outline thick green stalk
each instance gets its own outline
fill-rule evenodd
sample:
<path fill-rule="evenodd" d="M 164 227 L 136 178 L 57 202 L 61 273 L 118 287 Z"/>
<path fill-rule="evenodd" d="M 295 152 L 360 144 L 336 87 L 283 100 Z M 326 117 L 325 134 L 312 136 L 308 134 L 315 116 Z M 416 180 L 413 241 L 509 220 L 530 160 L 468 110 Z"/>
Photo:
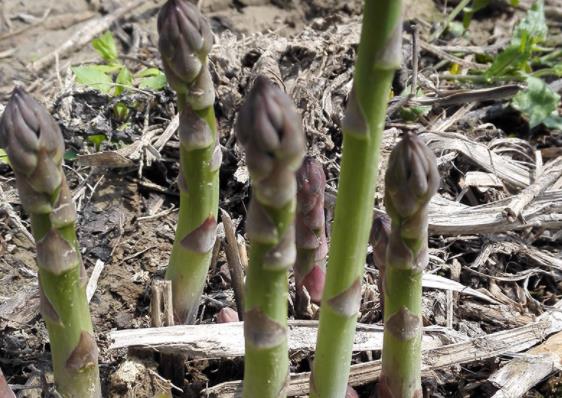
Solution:
<path fill-rule="evenodd" d="M 382 362 L 382 372 L 379 385 L 379 396 L 393 398 L 422 398 L 421 380 L 422 302 L 422 273 L 428 262 L 427 240 L 428 236 L 427 205 L 439 186 L 439 176 L 434 155 L 417 136 L 411 133 L 406 133 L 402 141 L 397 144 L 390 156 L 385 181 L 385 206 L 391 221 L 391 229 L 386 250 L 384 286 L 385 303 L 384 318 L 385 323 Z"/>
<path fill-rule="evenodd" d="M 180 159 L 181 173 L 179 177 L 185 180 L 180 185 L 180 205 L 175 240 L 165 278 L 172 281 L 174 310 L 176 321 L 191 324 L 195 319 L 202 294 L 211 260 L 212 250 L 211 242 L 214 243 L 215 229 L 213 225 L 218 210 L 219 190 L 219 172 L 220 162 L 213 164 L 213 157 L 216 150 L 221 150 L 214 144 L 206 148 L 187 150 L 184 145 L 180 146 Z M 209 239 L 206 253 L 198 251 L 181 243 L 183 239 L 206 222 L 211 225 L 213 237 Z M 213 108 L 209 107 L 200 114 L 211 128 L 213 135 L 213 140 L 216 140 L 216 125 Z"/>
<path fill-rule="evenodd" d="M 97 349 L 93 335 L 93 331 L 88 304 L 86 299 L 85 288 L 87 281 L 81 278 L 81 263 L 78 257 L 71 270 L 59 274 L 50 272 L 39 264 L 39 282 L 42 293 L 41 300 L 49 303 L 59 317 L 50 317 L 50 310 L 41 310 L 48 330 L 51 346 L 54 375 L 58 392 L 64 397 L 101 397 L 97 364 Z M 32 231 L 36 242 L 40 242 L 48 232 L 54 230 L 50 223 L 48 214 L 32 214 Z M 75 232 L 74 225 L 69 225 L 56 231 L 72 246 L 79 250 Z M 59 248 L 47 247 L 38 250 L 44 250 L 44 256 L 60 256 Z M 49 304 L 42 304 L 42 309 Z"/>
<path fill-rule="evenodd" d="M 268 269 L 264 259 L 275 247 L 279 242 L 271 243 L 260 243 L 253 239 L 251 244 L 245 292 L 245 339 L 244 398 L 264 397 L 277 398 L 285 395 L 284 389 L 288 378 L 289 367 L 287 337 L 287 326 L 288 278 L 287 267 Z M 275 225 L 278 236 L 282 237 L 286 234 L 295 235 L 291 231 L 294 214 L 295 201 L 291 201 L 288 205 L 281 209 L 265 208 L 267 212 L 277 213 Z"/>
<path fill-rule="evenodd" d="M 216 121 L 213 107 L 214 99 L 214 90 L 207 63 L 207 58 L 213 39 L 207 20 L 202 16 L 196 6 L 186 0 L 169 0 L 162 8 L 158 17 L 159 45 L 164 67 L 169 83 L 178 92 L 178 108 L 180 112 L 179 136 L 180 140 L 180 173 L 179 177 L 180 205 L 176 234 L 172 252 L 165 277 L 172 281 L 173 300 L 175 319 L 177 323 L 193 323 L 196 317 L 200 299 L 210 264 L 214 242 L 216 238 L 216 221 L 218 209 L 219 185 L 219 170 L 222 156 L 218 141 Z"/>
<path fill-rule="evenodd" d="M 55 382 L 58 393 L 64 398 L 101 398 L 101 393 L 97 360 L 98 353 L 85 291 L 86 278 L 75 230 L 76 213 L 62 168 L 64 144 L 60 130 L 45 108 L 20 89 L 16 88 L 0 122 L 0 145 L 5 147 L 16 176 L 16 182 L 22 204 L 31 217 L 32 232 L 37 245 L 37 262 L 39 273 L 40 310 L 47 326 L 50 341 Z"/>
<path fill-rule="evenodd" d="M 251 245 L 244 300 L 245 362 L 243 392 L 244 398 L 281 398 L 286 396 L 286 387 L 289 371 L 287 336 L 288 269 L 293 266 L 296 256 L 294 218 L 296 203 L 296 189 L 295 172 L 301 164 L 304 153 L 304 138 L 301 123 L 289 98 L 283 92 L 264 77 L 258 77 L 239 114 L 237 129 L 237 137 L 246 150 L 246 161 L 252 180 L 253 192 L 248 215 L 246 229 Z"/>
<path fill-rule="evenodd" d="M 320 321 L 316 352 L 311 379 L 311 397 L 339 398 L 345 395 L 351 358 L 351 351 L 360 301 L 361 282 L 371 221 L 381 139 L 390 87 L 394 74 L 400 63 L 402 25 L 401 20 L 401 0 L 366 0 L 353 88 L 348 103 L 343 129 L 344 137 L 342 162 L 326 281 L 320 314 Z"/>

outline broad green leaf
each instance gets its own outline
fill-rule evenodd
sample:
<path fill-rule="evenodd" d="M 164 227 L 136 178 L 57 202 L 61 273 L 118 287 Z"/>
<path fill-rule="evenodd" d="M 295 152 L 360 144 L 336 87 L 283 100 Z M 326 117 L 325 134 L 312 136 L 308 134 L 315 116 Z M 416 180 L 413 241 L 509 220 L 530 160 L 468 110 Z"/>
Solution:
<path fill-rule="evenodd" d="M 518 93 L 512 100 L 513 107 L 518 110 L 528 119 L 530 128 L 533 128 L 542 123 L 556 112 L 561 97 L 555 92 L 542 80 L 535 77 L 529 76 L 527 79 L 527 89 Z M 550 119 L 549 121 L 554 123 L 557 119 Z"/>
<path fill-rule="evenodd" d="M 543 123 L 546 127 L 551 129 L 562 130 L 562 116 L 559 115 L 555 113 L 550 115 L 545 119 L 544 118 Z"/>
<path fill-rule="evenodd" d="M 167 83 L 166 76 L 162 73 L 158 74 L 160 75 L 154 76 L 145 77 L 139 80 L 139 88 L 144 89 L 149 89 L 157 91 L 161 90 L 165 87 Z"/>
<path fill-rule="evenodd" d="M 93 69 L 94 69 L 104 73 L 111 74 L 119 71 L 122 67 L 121 65 L 109 65 L 93 64 L 87 65 Z"/>
<path fill-rule="evenodd" d="M 100 65 L 87 65 L 83 66 L 73 67 L 72 70 L 76 77 L 77 82 L 98 90 L 104 93 L 109 93 L 113 86 L 113 81 L 109 75 L 99 70 L 98 67 Z"/>
<path fill-rule="evenodd" d="M 127 67 L 123 66 L 120 70 L 118 75 L 117 76 L 116 80 L 117 86 L 115 87 L 115 91 L 114 95 L 117 96 L 121 95 L 124 91 L 125 89 L 133 87 L 132 86 L 133 77 Z"/>
<path fill-rule="evenodd" d="M 143 77 L 158 76 L 163 74 L 163 73 L 160 69 L 152 67 L 151 68 L 147 68 L 140 71 L 135 74 L 135 77 Z"/>
<path fill-rule="evenodd" d="M 92 46 L 105 61 L 109 63 L 115 62 L 118 58 L 118 54 L 116 44 L 112 34 L 110 31 L 109 31 L 96 38 L 92 40 Z"/>

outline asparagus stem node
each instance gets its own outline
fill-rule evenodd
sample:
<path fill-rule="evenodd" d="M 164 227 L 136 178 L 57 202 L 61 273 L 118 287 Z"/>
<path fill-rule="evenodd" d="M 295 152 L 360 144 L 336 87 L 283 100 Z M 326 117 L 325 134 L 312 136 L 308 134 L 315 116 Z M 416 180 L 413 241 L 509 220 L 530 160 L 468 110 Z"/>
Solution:
<path fill-rule="evenodd" d="M 81 258 L 75 229 L 76 217 L 75 209 L 62 167 L 64 151 L 64 141 L 59 127 L 45 108 L 20 88 L 16 87 L 0 121 L 0 146 L 5 148 L 16 176 L 16 183 L 23 207 L 31 216 L 32 233 L 36 243 L 40 301 L 40 311 L 48 329 L 55 383 L 58 393 L 64 398 L 101 398 L 101 392 L 97 360 L 98 354 L 86 294 L 85 270 Z"/>
<path fill-rule="evenodd" d="M 180 140 L 180 172 L 178 184 L 180 189 L 180 205 L 175 239 L 165 278 L 172 281 L 174 316 L 177 324 L 193 323 L 196 317 L 212 256 L 212 250 L 216 237 L 216 222 L 218 210 L 219 184 L 219 170 L 222 156 L 218 140 L 217 128 L 213 105 L 214 101 L 214 90 L 207 63 L 207 57 L 213 43 L 213 37 L 208 22 L 200 13 L 197 6 L 187 0 L 169 0 L 161 9 L 158 18 L 159 48 L 168 82 L 178 95 L 178 107 L 180 114 L 179 136 Z"/>
<path fill-rule="evenodd" d="M 246 280 L 244 323 L 245 350 L 243 398 L 285 398 L 289 368 L 287 340 L 287 329 L 288 269 L 293 265 L 296 256 L 294 218 L 296 203 L 296 189 L 295 172 L 299 167 L 304 154 L 304 134 L 294 106 L 285 94 L 264 77 L 258 77 L 240 112 L 236 128 L 239 141 L 246 151 L 246 160 L 253 184 L 253 192 L 247 219 L 246 229 L 251 244 L 249 265 Z"/>
<path fill-rule="evenodd" d="M 328 261 L 326 282 L 321 306 L 319 330 L 311 381 L 311 398 L 339 398 L 345 395 L 349 374 L 352 346 L 360 297 L 360 288 L 372 215 L 380 146 L 388 97 L 395 70 L 399 67 L 401 47 L 401 14 L 402 2 L 398 0 L 366 0 L 354 80 L 347 107 L 343 127 L 343 151 L 340 178 Z"/>

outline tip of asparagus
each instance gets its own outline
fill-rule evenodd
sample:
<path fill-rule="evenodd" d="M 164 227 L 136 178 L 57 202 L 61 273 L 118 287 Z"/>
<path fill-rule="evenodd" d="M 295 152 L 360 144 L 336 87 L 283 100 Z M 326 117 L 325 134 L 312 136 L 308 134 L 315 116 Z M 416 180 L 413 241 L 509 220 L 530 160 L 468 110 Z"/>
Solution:
<path fill-rule="evenodd" d="M 202 67 L 213 45 L 213 36 L 208 21 L 201 13 L 196 5 L 187 0 L 168 0 L 160 10 L 157 21 L 157 27 L 159 35 L 158 47 L 161 54 L 164 68 L 170 84 L 178 91 L 184 91 L 186 86 L 192 83 L 200 73 Z"/>
<path fill-rule="evenodd" d="M 62 176 L 60 168 L 64 153 L 64 142 L 60 128 L 44 106 L 38 102 L 21 87 L 16 86 L 0 120 L 0 144 L 5 150 L 15 172 L 25 177 L 24 185 L 34 191 L 49 194 L 54 192 L 60 185 Z"/>
<path fill-rule="evenodd" d="M 395 214 L 401 218 L 409 217 L 418 212 L 420 208 L 426 205 L 438 189 L 440 179 L 434 154 L 415 133 L 407 132 L 401 141 L 396 145 L 389 158 L 387 172 L 385 178 L 385 206 L 390 215 Z"/>
<path fill-rule="evenodd" d="M 289 97 L 268 79 L 264 77 L 257 77 L 255 82 L 239 112 L 236 128 L 237 136 L 239 141 L 246 151 L 246 162 L 256 188 L 256 192 L 262 203 L 275 207 L 281 207 L 294 196 L 296 189 L 293 173 L 300 167 L 305 150 L 305 143 L 302 125 L 294 105 Z"/>

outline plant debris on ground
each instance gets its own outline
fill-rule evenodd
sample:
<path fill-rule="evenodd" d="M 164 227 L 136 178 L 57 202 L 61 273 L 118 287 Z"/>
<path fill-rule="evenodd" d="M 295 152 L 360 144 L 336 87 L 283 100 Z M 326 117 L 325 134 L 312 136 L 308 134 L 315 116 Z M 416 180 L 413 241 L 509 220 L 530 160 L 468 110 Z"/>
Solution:
<path fill-rule="evenodd" d="M 531 1 L 449 2 L 425 0 L 406 2 L 402 68 L 394 79 L 383 139 L 374 212 L 383 213 L 384 174 L 389 154 L 402 132 L 416 132 L 436 155 L 441 178 L 440 189 L 429 205 L 429 264 L 423 276 L 423 384 L 428 396 L 561 397 L 562 267 L 562 6 L 558 0 Z M 179 203 L 177 113 L 173 92 L 165 85 L 158 53 L 155 16 L 162 2 L 94 0 L 85 1 L 35 2 L 28 7 L 15 0 L 0 3 L 0 114 L 17 83 L 46 104 L 60 126 L 65 139 L 65 172 L 78 212 L 78 235 L 88 276 L 90 305 L 98 345 L 104 397 L 146 397 L 177 390 L 161 377 L 156 363 L 141 345 L 164 352 L 173 344 L 189 355 L 183 396 L 234 396 L 243 377 L 242 330 L 239 324 L 216 324 L 215 317 L 223 307 L 236 307 L 227 255 L 226 223 L 219 225 L 220 248 L 215 253 L 194 328 L 203 327 L 178 341 L 167 335 L 146 336 L 142 331 L 150 326 L 150 283 L 163 278 L 172 247 Z M 249 174 L 233 129 L 239 107 L 256 75 L 265 75 L 281 85 L 300 111 L 307 139 L 307 154 L 322 163 L 326 176 L 325 208 L 329 232 L 339 174 L 343 111 L 351 86 L 361 20 L 361 1 L 312 0 L 235 2 L 211 0 L 202 2 L 202 10 L 210 19 L 215 38 L 209 64 L 216 95 L 215 109 L 224 161 L 220 173 L 220 207 L 231 216 L 243 265 L 247 242 L 244 228 L 249 200 Z M 0 369 L 18 397 L 48 396 L 53 387 L 47 331 L 38 311 L 37 267 L 30 225 L 15 190 L 14 177 L 4 152 L 0 149 Z M 350 379 L 361 397 L 369 397 L 380 371 L 382 309 L 377 285 L 378 273 L 370 250 L 366 261 L 359 320 Z M 307 395 L 318 307 L 313 303 L 306 309 L 310 320 L 289 322 L 290 380 L 289 396 Z M 86 44 L 76 45 L 76 31 L 90 37 Z M 290 299 L 288 315 L 294 319 L 295 307 Z"/>

